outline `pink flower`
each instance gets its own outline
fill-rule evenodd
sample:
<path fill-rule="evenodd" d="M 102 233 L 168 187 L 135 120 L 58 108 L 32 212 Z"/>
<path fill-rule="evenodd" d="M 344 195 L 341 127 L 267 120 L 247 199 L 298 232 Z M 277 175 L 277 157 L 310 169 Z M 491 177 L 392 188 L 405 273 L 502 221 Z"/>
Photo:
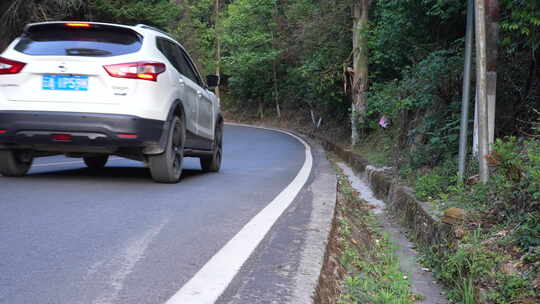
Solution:
<path fill-rule="evenodd" d="M 382 116 L 379 121 L 379 125 L 383 128 L 387 128 L 389 125 L 389 123 L 386 117 L 387 116 Z"/>

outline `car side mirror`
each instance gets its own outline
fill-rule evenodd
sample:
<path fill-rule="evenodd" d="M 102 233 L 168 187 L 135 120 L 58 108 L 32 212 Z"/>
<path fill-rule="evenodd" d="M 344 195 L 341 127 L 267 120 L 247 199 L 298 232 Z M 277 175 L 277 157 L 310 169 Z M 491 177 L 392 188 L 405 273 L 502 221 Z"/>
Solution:
<path fill-rule="evenodd" d="M 211 89 L 217 88 L 220 84 L 220 76 L 218 75 L 207 75 L 207 79 L 206 77 L 208 87 Z"/>

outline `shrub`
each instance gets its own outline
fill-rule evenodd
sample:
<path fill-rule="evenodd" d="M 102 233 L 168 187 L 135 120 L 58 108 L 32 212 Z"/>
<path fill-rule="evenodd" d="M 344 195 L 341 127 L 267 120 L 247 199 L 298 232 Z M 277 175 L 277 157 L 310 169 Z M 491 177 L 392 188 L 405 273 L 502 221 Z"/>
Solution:
<path fill-rule="evenodd" d="M 385 116 L 391 120 L 393 127 L 399 130 L 396 140 L 400 146 L 393 157 L 403 160 L 397 163 L 402 166 L 410 165 L 413 169 L 425 166 L 433 167 L 445 159 L 457 153 L 459 135 L 460 91 L 461 82 L 460 69 L 462 58 L 456 50 L 439 50 L 432 53 L 417 64 L 405 70 L 400 81 L 396 80 L 381 84 L 374 84 L 368 96 L 368 123 L 365 127 L 369 129 L 377 128 L 378 117 Z"/>
<path fill-rule="evenodd" d="M 498 138 L 493 147 L 493 152 L 488 157 L 493 173 L 488 185 L 490 189 L 490 202 L 501 212 L 509 216 L 520 214 L 524 212 L 538 211 L 540 206 L 540 145 L 537 141 L 518 139 L 514 137 L 508 137 L 503 140 Z"/>

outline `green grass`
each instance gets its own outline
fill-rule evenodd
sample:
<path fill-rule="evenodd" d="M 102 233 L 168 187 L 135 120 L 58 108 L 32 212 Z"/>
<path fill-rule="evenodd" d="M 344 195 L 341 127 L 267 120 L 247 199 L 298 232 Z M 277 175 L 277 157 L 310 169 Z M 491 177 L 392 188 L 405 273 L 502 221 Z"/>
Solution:
<path fill-rule="evenodd" d="M 344 292 L 339 299 L 338 303 L 343 304 L 347 303 L 402 304 L 415 303 L 415 296 L 412 294 L 410 284 L 405 274 L 400 271 L 399 264 L 393 245 L 384 236 L 370 252 L 364 252 L 362 256 L 355 252 L 355 250 L 350 248 L 344 251 L 342 261 L 348 264 L 348 267 L 353 269 L 346 278 L 344 282 Z"/>
<path fill-rule="evenodd" d="M 382 130 L 371 134 L 362 140 L 361 144 L 353 147 L 353 151 L 361 155 L 370 163 L 379 166 L 392 166 L 392 152 L 393 144 L 390 137 L 388 135 L 386 130 Z"/>

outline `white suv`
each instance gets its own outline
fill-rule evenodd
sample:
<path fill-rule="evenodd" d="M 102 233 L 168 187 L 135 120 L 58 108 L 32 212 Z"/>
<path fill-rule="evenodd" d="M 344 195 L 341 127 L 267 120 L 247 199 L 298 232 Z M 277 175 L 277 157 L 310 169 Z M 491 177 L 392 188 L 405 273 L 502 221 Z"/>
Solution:
<path fill-rule="evenodd" d="M 30 169 L 34 157 L 61 154 L 71 157 L 82 157 L 89 168 L 96 169 L 103 167 L 111 154 L 146 162 L 155 181 L 169 183 L 178 182 L 181 176 L 183 156 L 200 157 L 202 170 L 215 172 L 220 170 L 222 151 L 223 121 L 221 117 L 219 99 L 209 90 L 219 85 L 219 76 L 209 75 L 205 81 L 185 49 L 166 33 L 145 25 L 129 26 L 89 22 L 62 22 L 38 23 L 27 25 L 21 37 L 15 39 L 0 56 L 0 173 L 4 176 L 23 176 Z"/>

